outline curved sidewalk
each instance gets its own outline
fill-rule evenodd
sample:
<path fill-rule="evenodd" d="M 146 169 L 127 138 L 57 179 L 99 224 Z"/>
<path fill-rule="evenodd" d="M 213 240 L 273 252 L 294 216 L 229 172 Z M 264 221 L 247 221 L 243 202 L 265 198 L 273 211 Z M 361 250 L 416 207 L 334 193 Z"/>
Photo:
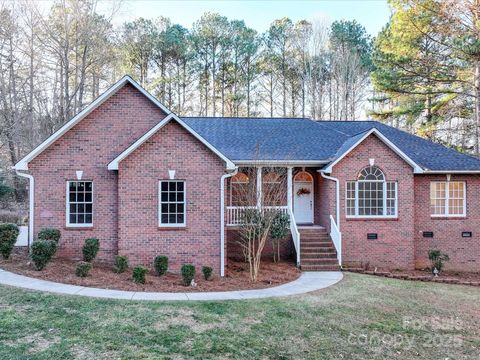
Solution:
<path fill-rule="evenodd" d="M 5 285 L 27 289 L 47 292 L 59 294 L 84 296 L 88 297 L 131 300 L 175 301 L 188 300 L 204 301 L 256 299 L 288 296 L 301 294 L 325 288 L 330 286 L 340 281 L 343 277 L 342 272 L 303 272 L 297 280 L 275 287 L 263 289 L 216 292 L 180 292 L 176 293 L 168 292 L 143 292 L 125 291 L 94 288 L 59 283 L 28 277 L 16 274 L 0 269 L 0 285 Z"/>

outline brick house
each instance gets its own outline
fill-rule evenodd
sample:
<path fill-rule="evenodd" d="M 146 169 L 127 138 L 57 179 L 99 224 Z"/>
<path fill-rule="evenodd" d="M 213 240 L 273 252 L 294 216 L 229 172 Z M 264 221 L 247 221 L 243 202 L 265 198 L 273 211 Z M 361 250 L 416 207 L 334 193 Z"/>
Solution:
<path fill-rule="evenodd" d="M 83 239 L 95 236 L 101 240 L 100 260 L 111 262 L 116 254 L 128 255 L 131 263 L 150 265 L 157 254 L 169 255 L 172 270 L 178 270 L 182 263 L 211 266 L 223 276 L 227 256 L 240 255 L 236 240 L 243 211 L 250 207 L 270 208 L 290 215 L 290 236 L 282 244 L 282 252 L 293 257 L 305 269 L 316 270 L 337 268 L 341 266 L 370 266 L 411 269 L 426 266 L 428 249 L 438 248 L 451 256 L 447 268 L 468 271 L 479 271 L 480 240 L 480 160 L 374 121 L 313 121 L 308 119 L 180 117 L 170 111 L 129 77 L 125 76 L 14 166 L 18 175 L 30 179 L 30 242 L 42 227 L 54 227 L 63 230 L 58 255 L 75 258 L 80 257 Z M 235 188 L 253 182 L 259 195 L 268 184 L 270 168 L 284 169 L 287 179 L 284 204 L 239 204 L 235 198 Z"/>

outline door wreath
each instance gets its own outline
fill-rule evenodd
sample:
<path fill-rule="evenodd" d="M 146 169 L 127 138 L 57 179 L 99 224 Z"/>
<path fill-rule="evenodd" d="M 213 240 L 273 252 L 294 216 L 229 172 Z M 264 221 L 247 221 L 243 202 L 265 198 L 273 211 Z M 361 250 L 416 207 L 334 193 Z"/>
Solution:
<path fill-rule="evenodd" d="M 297 192 L 297 196 L 301 196 L 304 195 L 309 194 L 311 193 L 310 189 L 304 188 L 300 188 Z"/>

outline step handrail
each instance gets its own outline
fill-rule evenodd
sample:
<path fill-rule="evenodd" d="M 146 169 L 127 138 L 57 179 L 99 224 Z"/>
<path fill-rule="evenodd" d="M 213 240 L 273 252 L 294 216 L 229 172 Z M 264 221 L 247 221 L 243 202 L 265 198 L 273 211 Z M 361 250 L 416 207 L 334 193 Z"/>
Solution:
<path fill-rule="evenodd" d="M 338 263 L 341 268 L 342 265 L 342 233 L 340 232 L 338 227 L 332 215 L 330 215 L 330 236 L 335 247 L 337 253 L 337 257 Z"/>
<path fill-rule="evenodd" d="M 300 266 L 300 233 L 296 224 L 292 209 L 288 206 L 288 211 L 290 223 L 290 229 L 292 236 L 292 238 L 296 252 L 296 262 L 297 266 Z"/>

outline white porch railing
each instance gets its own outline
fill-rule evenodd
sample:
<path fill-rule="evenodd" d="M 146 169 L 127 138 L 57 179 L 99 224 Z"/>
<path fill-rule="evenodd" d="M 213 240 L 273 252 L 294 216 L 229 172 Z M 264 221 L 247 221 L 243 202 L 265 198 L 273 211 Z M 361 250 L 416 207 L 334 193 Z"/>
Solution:
<path fill-rule="evenodd" d="M 296 223 L 293 212 L 289 207 L 288 209 L 288 213 L 290 221 L 290 229 L 296 253 L 296 260 L 297 266 L 300 266 L 300 234 L 297 226 Z"/>
<path fill-rule="evenodd" d="M 243 220 L 245 211 L 249 209 L 255 209 L 257 206 L 227 206 L 227 226 L 236 226 L 241 225 Z M 288 210 L 287 206 L 263 206 L 261 211 L 266 211 L 275 210 L 279 211 L 285 214 L 288 214 Z"/>
<path fill-rule="evenodd" d="M 342 235 L 332 215 L 330 215 L 330 236 L 333 242 L 336 249 L 337 255 L 337 259 L 340 266 L 342 266 Z"/>

